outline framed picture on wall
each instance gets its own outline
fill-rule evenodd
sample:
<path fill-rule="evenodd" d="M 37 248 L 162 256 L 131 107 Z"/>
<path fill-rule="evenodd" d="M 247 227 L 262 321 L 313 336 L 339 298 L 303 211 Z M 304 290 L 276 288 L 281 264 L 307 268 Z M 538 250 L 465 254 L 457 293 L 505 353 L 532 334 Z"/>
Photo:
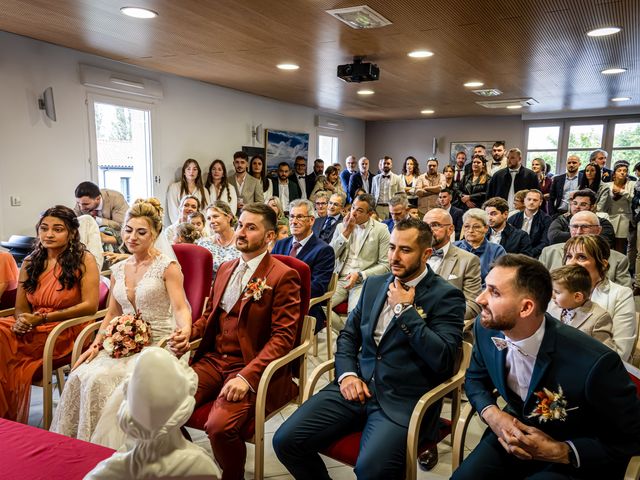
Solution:
<path fill-rule="evenodd" d="M 471 160 L 473 152 L 474 147 L 477 145 L 481 145 L 485 146 L 486 152 L 487 161 L 490 162 L 491 160 L 491 150 L 494 143 L 500 140 L 494 140 L 490 141 L 470 141 L 450 142 L 450 164 L 453 165 L 455 164 L 456 155 L 463 150 L 466 154 L 467 160 L 468 163 Z"/>
<path fill-rule="evenodd" d="M 308 159 L 309 141 L 310 134 L 267 129 L 265 137 L 266 147 L 266 156 L 267 172 L 269 173 L 277 169 L 279 163 L 283 162 L 287 162 L 293 171 L 294 160 L 298 156 L 302 156 Z"/>

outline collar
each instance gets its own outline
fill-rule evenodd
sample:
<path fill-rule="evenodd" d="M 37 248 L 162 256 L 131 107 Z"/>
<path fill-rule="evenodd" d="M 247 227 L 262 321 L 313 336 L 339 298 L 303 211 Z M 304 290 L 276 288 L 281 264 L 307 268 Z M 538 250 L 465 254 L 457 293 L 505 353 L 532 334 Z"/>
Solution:
<path fill-rule="evenodd" d="M 247 177 L 247 173 L 246 171 L 243 175 L 242 173 L 242 177 L 240 180 L 239 174 L 236 173 L 235 176 L 236 181 L 239 183 L 244 183 Z"/>
<path fill-rule="evenodd" d="M 515 171 L 516 175 L 521 170 L 522 166 L 517 166 L 519 167 L 515 168 L 508 167 L 508 169 L 510 173 L 514 173 Z"/>
<path fill-rule="evenodd" d="M 257 268 L 268 252 L 266 249 L 263 253 L 246 262 L 240 257 L 240 263 L 246 263 L 248 267 L 249 271 L 251 271 L 253 276 L 253 274 Z"/>
<path fill-rule="evenodd" d="M 101 212 L 103 209 L 104 204 L 104 200 L 102 192 L 101 193 L 101 199 L 99 204 L 95 210 Z"/>
<path fill-rule="evenodd" d="M 289 180 L 288 179 L 283 182 L 280 178 L 279 180 L 279 184 L 282 185 L 287 185 L 289 184 Z"/>
<path fill-rule="evenodd" d="M 357 223 L 356 228 L 361 230 L 363 231 L 367 229 L 373 220 L 370 217 L 369 220 L 368 220 L 362 224 L 358 224 Z"/>
<path fill-rule="evenodd" d="M 504 232 L 507 227 L 508 224 L 505 220 L 505 222 L 500 230 L 498 230 L 492 227 L 490 227 L 490 235 L 494 235 L 501 234 Z"/>
<path fill-rule="evenodd" d="M 540 347 L 544 337 L 546 320 L 544 317 L 541 324 L 537 330 L 529 337 L 521 340 L 516 341 L 511 339 L 505 333 L 505 337 L 515 345 L 522 351 L 528 355 L 533 357 L 537 357 Z"/>
<path fill-rule="evenodd" d="M 448 241 L 447 242 L 444 246 L 440 248 L 443 252 L 443 259 L 447 254 L 450 248 L 452 242 Z"/>
<path fill-rule="evenodd" d="M 578 178 L 579 174 L 579 172 L 578 172 L 573 175 L 574 176 L 569 176 L 568 172 L 566 175 L 566 180 L 573 180 Z"/>
<path fill-rule="evenodd" d="M 532 219 L 538 214 L 539 210 L 536 210 L 533 215 L 529 216 L 526 212 L 526 208 L 523 212 L 523 216 L 528 218 L 531 219 Z"/>
<path fill-rule="evenodd" d="M 313 235 L 313 231 L 311 231 L 309 235 L 303 239 L 302 240 L 298 240 L 294 237 L 292 237 L 292 243 L 295 242 L 301 243 L 299 244 L 301 245 L 300 249 L 302 249 Z"/>
<path fill-rule="evenodd" d="M 424 270 L 419 276 L 412 280 L 405 283 L 405 285 L 409 286 L 410 287 L 416 287 L 427 275 L 429 271 L 429 267 L 427 266 Z"/>

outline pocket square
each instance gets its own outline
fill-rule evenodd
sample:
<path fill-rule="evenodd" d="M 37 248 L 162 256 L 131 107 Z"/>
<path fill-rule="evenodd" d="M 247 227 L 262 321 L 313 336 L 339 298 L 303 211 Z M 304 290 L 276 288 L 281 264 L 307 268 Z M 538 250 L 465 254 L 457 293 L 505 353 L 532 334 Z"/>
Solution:
<path fill-rule="evenodd" d="M 448 281 L 449 280 L 457 279 L 458 277 L 457 275 L 453 274 L 452 274 L 448 277 Z"/>

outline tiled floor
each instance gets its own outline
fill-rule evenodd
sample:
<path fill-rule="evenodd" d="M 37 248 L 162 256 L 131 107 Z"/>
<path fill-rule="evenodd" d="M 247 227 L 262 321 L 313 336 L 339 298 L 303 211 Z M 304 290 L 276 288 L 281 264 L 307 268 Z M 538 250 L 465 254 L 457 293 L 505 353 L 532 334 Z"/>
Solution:
<path fill-rule="evenodd" d="M 265 478 L 272 480 L 283 480 L 292 478 L 274 454 L 271 440 L 275 431 L 295 409 L 295 406 L 290 406 L 277 414 L 267 422 L 265 432 Z M 430 472 L 424 472 L 418 469 L 418 480 L 435 480 L 448 479 L 451 474 L 451 446 L 448 439 L 438 445 L 440 459 L 438 465 Z M 42 389 L 33 386 L 32 391 L 31 408 L 29 424 L 38 427 L 42 427 Z M 356 479 L 352 468 L 326 458 L 325 462 L 332 479 L 339 480 Z M 326 360 L 326 347 L 324 334 L 320 333 L 319 358 L 308 355 L 308 375 L 321 362 Z M 469 429 L 467 447 L 475 445 L 484 429 L 484 425 L 475 417 Z M 194 442 L 211 454 L 210 445 L 204 432 L 190 429 L 189 430 Z M 248 443 L 247 448 L 246 479 L 253 479 L 254 463 L 254 446 Z M 58 399 L 58 393 L 54 391 L 54 409 Z M 443 415 L 448 416 L 448 405 L 444 406 Z M 326 384 L 328 380 L 325 375 L 319 386 Z"/>

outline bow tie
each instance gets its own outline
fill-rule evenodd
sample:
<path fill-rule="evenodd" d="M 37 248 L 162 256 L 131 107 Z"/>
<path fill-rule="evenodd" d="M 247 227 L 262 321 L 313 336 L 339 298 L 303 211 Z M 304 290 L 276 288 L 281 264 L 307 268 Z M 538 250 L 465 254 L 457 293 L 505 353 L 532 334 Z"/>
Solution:
<path fill-rule="evenodd" d="M 575 317 L 576 313 L 575 309 L 562 309 L 561 316 L 561 321 L 566 324 L 570 324 L 574 317 Z"/>
<path fill-rule="evenodd" d="M 432 257 L 438 257 L 443 258 L 444 254 L 444 250 L 442 248 L 440 249 L 434 249 L 432 253 Z"/>
<path fill-rule="evenodd" d="M 519 169 L 509 169 L 509 172 L 512 173 L 518 173 L 519 171 Z"/>
<path fill-rule="evenodd" d="M 298 176 L 299 179 L 305 179 L 305 176 L 303 175 Z"/>
<path fill-rule="evenodd" d="M 501 351 L 507 348 L 510 348 L 524 356 L 528 356 L 528 354 L 520 349 L 520 348 L 511 341 L 507 339 L 499 337 L 490 337 L 498 351 Z"/>
<path fill-rule="evenodd" d="M 382 175 L 382 179 L 383 178 L 387 179 L 390 178 L 390 175 Z"/>

